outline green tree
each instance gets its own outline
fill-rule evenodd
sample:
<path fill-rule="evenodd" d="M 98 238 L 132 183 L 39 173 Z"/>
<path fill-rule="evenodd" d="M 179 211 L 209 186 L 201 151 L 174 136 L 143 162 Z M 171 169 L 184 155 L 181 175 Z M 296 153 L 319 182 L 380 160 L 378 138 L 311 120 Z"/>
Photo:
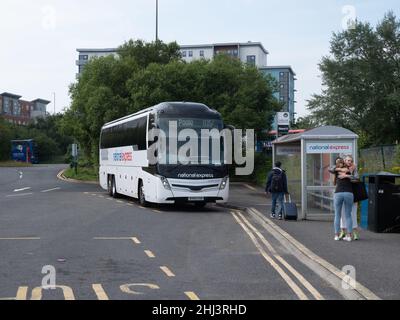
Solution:
<path fill-rule="evenodd" d="M 115 58 L 111 56 L 105 58 L 93 59 L 86 67 L 78 82 L 70 87 L 72 102 L 71 108 L 65 114 L 64 119 L 60 122 L 61 131 L 76 138 L 80 144 L 87 158 L 95 162 L 96 157 L 92 157 L 93 153 L 98 149 L 100 130 L 103 124 L 126 114 L 129 103 L 128 94 L 125 83 L 135 68 L 136 64 L 129 64 L 124 60 Z"/>
<path fill-rule="evenodd" d="M 0 117 L 0 160 L 9 160 L 10 158 L 11 146 L 12 134 L 11 130 L 10 125 L 3 120 L 4 119 Z"/>
<path fill-rule="evenodd" d="M 314 95 L 308 103 L 308 108 L 312 113 L 312 117 L 317 124 L 337 125 L 351 129 L 363 136 L 364 146 L 379 144 L 390 144 L 400 139 L 400 23 L 392 12 L 388 12 L 375 29 L 368 23 L 356 22 L 355 28 L 334 34 L 331 43 L 331 56 L 323 58 L 319 66 L 322 73 L 324 89 L 322 94 Z"/>
<path fill-rule="evenodd" d="M 45 118 L 37 118 L 36 122 L 32 123 L 28 126 L 28 130 L 36 129 L 50 138 L 55 142 L 57 146 L 58 154 L 56 155 L 66 155 L 69 145 L 73 143 L 73 139 L 69 136 L 62 133 L 60 124 L 64 116 L 64 115 L 60 114 L 49 116 Z"/>
<path fill-rule="evenodd" d="M 303 117 L 299 117 L 296 121 L 293 127 L 293 129 L 312 129 L 318 127 L 318 124 L 314 117 L 310 115 Z"/>
<path fill-rule="evenodd" d="M 189 64 L 177 61 L 172 62 L 166 65 L 152 64 L 134 75 L 128 84 L 131 93 L 132 103 L 131 112 L 137 111 L 146 106 L 150 106 L 163 101 L 191 101 L 204 103 L 220 112 L 226 122 L 238 128 L 245 129 L 253 129 L 260 131 L 269 127 L 275 112 L 280 109 L 280 105 L 273 96 L 272 87 L 272 79 L 266 78 L 255 68 L 242 63 L 225 55 L 221 55 L 210 61 L 203 60 L 193 62 Z"/>
<path fill-rule="evenodd" d="M 127 60 L 131 60 L 135 62 L 139 68 L 146 68 L 149 64 L 153 63 L 162 64 L 167 64 L 175 60 L 179 60 L 181 58 L 180 49 L 179 45 L 175 42 L 167 44 L 159 40 L 155 41 L 156 42 L 147 43 L 142 40 L 130 40 L 121 46 L 120 46 L 118 50 L 118 54 L 122 59 Z"/>
<path fill-rule="evenodd" d="M 180 59 L 179 47 L 174 43 L 168 45 L 161 42 L 146 44 L 140 41 L 130 41 L 119 48 L 119 56 L 93 59 L 88 63 L 78 82 L 71 86 L 70 92 L 73 103 L 61 122 L 62 132 L 74 136 L 83 149 L 86 158 L 94 164 L 98 162 L 98 150 L 100 131 L 103 124 L 110 121 L 164 101 L 187 101 L 202 102 L 220 111 L 226 122 L 240 128 L 250 128 L 258 130 L 267 129 L 273 115 L 280 107 L 272 93 L 274 85 L 271 78 L 263 76 L 256 68 L 249 66 L 227 56 L 218 56 L 212 61 L 202 60 L 187 64 Z"/>

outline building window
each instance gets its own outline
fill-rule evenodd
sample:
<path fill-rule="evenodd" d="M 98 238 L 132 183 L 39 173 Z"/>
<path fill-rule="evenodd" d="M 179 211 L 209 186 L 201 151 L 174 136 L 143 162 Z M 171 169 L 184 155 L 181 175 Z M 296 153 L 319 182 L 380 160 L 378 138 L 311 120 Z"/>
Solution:
<path fill-rule="evenodd" d="M 187 56 L 187 52 L 186 51 L 182 51 L 182 57 L 186 57 Z"/>
<path fill-rule="evenodd" d="M 280 76 L 283 77 L 284 76 L 284 72 L 280 72 Z"/>
<path fill-rule="evenodd" d="M 256 65 L 256 56 L 254 55 L 249 55 L 251 56 L 247 56 L 247 64 L 254 66 Z"/>
<path fill-rule="evenodd" d="M 189 57 L 193 57 L 193 51 L 189 51 Z"/>
<path fill-rule="evenodd" d="M 200 57 L 204 57 L 204 50 L 200 50 Z"/>
<path fill-rule="evenodd" d="M 280 84 L 280 88 L 283 89 L 285 88 L 285 84 Z"/>
<path fill-rule="evenodd" d="M 80 55 L 79 58 L 79 60 L 88 60 L 88 55 Z"/>

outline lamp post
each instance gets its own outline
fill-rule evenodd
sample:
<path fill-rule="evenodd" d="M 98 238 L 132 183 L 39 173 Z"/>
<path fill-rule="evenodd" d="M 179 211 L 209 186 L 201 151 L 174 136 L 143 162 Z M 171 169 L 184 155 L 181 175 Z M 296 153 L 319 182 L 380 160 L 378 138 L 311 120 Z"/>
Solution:
<path fill-rule="evenodd" d="M 56 94 L 57 93 L 53 92 L 53 96 L 54 108 L 54 116 L 56 113 Z"/>
<path fill-rule="evenodd" d="M 158 42 L 158 0 L 156 0 L 156 42 Z"/>

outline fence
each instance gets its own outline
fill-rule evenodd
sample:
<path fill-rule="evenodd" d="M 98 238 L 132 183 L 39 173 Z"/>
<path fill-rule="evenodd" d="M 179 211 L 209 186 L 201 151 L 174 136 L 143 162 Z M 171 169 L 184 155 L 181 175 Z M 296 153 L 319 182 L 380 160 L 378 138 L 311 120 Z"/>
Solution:
<path fill-rule="evenodd" d="M 381 146 L 365 149 L 360 150 L 360 164 L 362 168 L 364 173 L 371 173 L 383 171 L 392 171 L 395 166 L 400 166 L 400 163 L 398 163 L 400 154 L 399 153 L 399 146 L 395 145 L 388 146 Z"/>

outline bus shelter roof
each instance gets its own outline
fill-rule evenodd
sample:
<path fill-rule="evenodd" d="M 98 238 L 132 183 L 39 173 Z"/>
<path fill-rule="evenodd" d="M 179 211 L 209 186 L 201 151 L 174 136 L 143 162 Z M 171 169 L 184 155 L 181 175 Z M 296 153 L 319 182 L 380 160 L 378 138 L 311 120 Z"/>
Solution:
<path fill-rule="evenodd" d="M 273 140 L 273 144 L 286 144 L 298 142 L 302 140 L 307 140 L 311 139 L 316 140 L 327 140 L 332 139 L 336 140 L 341 139 L 358 139 L 358 135 L 351 131 L 347 129 L 341 127 L 331 126 L 323 126 L 317 128 L 306 131 L 305 132 L 291 135 L 286 135 L 279 138 L 274 141 Z"/>

